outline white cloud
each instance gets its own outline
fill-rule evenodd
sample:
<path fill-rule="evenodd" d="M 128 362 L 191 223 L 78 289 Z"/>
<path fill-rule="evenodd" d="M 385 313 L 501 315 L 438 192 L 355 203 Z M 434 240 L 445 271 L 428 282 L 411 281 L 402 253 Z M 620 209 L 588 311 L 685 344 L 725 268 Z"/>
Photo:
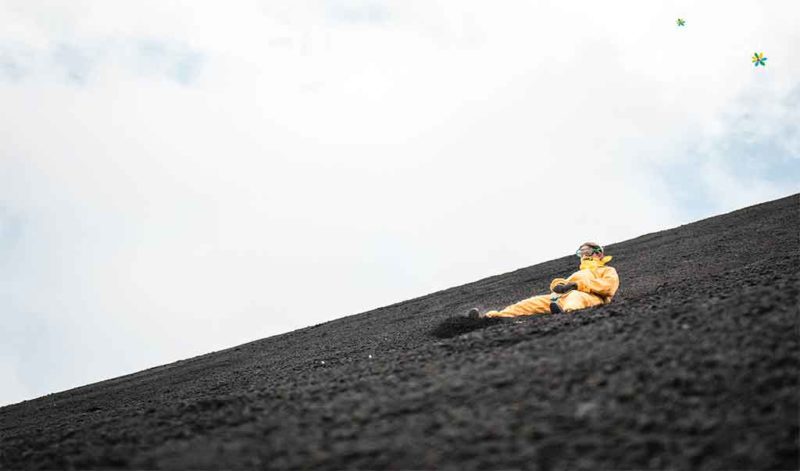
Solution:
<path fill-rule="evenodd" d="M 23 353 L 36 360 L 4 367 L 20 373 L 19 399 L 73 386 L 384 305 L 567 254 L 584 239 L 610 243 L 674 225 L 795 189 L 790 183 L 775 188 L 766 174 L 735 200 L 724 196 L 745 177 L 732 175 L 713 157 L 704 161 L 694 194 L 716 199 L 705 211 L 688 211 L 669 180 L 654 179 L 654 169 L 691 164 L 684 151 L 692 142 L 702 142 L 718 156 L 734 125 L 721 117 L 733 110 L 756 108 L 741 99 L 756 90 L 764 99 L 758 110 L 780 109 L 798 77 L 798 55 L 790 49 L 799 12 L 791 3 L 725 5 L 725 18 L 715 14 L 721 4 L 597 5 L 388 2 L 242 2 L 235 8 L 192 2 L 86 2 L 42 6 L 16 1 L 0 6 L 0 52 L 1 100 L 6 112 L 0 115 L 0 229 L 13 225 L 15 237 L 1 236 L 0 304 L 13 307 L 0 320 L 30 333 L 32 324 L 50 326 L 47 342 L 6 346 L 7 359 Z M 783 111 L 758 113 L 756 139 L 773 139 L 770 125 L 794 116 Z M 87 54 L 90 58 L 78 87 L 63 76 Z M 753 48 L 762 48 L 770 58 L 768 68 L 754 71 L 749 59 Z M 78 56 L 59 66 L 50 59 L 64 44 Z M 28 72 L 10 78 L 9 56 Z M 797 133 L 783 132 L 785 146 L 793 147 Z M 674 27 L 677 15 L 688 19 L 685 30 Z"/>

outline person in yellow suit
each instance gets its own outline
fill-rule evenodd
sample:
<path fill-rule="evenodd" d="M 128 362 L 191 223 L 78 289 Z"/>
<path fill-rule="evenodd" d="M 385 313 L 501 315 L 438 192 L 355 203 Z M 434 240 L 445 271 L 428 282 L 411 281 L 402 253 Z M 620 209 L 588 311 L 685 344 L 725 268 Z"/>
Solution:
<path fill-rule="evenodd" d="M 619 278 L 616 270 L 612 267 L 605 265 L 613 258 L 605 255 L 601 245 L 591 242 L 582 244 L 576 254 L 581 260 L 580 270 L 574 273 L 567 278 L 555 278 L 550 285 L 551 294 L 537 295 L 506 307 L 499 311 L 494 310 L 481 314 L 477 308 L 473 308 L 467 315 L 471 318 L 486 318 L 529 316 L 530 315 L 569 312 L 594 306 L 609 303 L 619 288 Z"/>

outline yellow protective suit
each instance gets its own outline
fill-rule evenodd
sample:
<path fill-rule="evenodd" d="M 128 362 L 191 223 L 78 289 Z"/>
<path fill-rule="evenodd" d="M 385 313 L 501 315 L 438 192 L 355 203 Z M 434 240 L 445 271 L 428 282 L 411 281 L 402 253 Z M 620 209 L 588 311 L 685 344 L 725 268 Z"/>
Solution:
<path fill-rule="evenodd" d="M 609 303 L 619 287 L 619 279 L 616 270 L 612 267 L 604 265 L 613 257 L 607 256 L 601 259 L 587 258 L 582 259 L 580 270 L 574 273 L 568 278 L 556 278 L 551 282 L 550 287 L 551 295 L 537 295 L 506 307 L 499 311 L 490 311 L 485 314 L 486 317 L 514 317 L 550 313 L 550 302 L 555 301 L 563 311 L 568 312 Z M 552 291 L 555 286 L 567 283 L 576 283 L 578 288 L 563 294 L 558 294 Z"/>

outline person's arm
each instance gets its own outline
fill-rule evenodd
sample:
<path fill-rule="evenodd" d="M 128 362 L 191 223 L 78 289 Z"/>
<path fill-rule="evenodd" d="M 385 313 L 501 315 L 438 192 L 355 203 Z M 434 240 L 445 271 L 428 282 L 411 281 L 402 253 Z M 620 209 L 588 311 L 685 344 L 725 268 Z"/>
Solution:
<path fill-rule="evenodd" d="M 611 298 L 616 292 L 619 286 L 619 279 L 616 270 L 612 267 L 603 267 L 600 276 L 583 276 L 568 280 L 577 284 L 579 290 L 588 293 L 597 295 L 606 298 Z"/>

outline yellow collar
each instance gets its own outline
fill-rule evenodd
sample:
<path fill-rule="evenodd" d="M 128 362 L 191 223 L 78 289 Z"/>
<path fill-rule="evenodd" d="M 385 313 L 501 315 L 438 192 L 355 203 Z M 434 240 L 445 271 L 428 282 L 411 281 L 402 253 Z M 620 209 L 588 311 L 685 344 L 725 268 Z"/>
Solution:
<path fill-rule="evenodd" d="M 606 256 L 601 259 L 587 258 L 582 259 L 580 267 L 581 270 L 588 269 L 592 270 L 603 266 L 611 260 L 613 256 Z"/>

